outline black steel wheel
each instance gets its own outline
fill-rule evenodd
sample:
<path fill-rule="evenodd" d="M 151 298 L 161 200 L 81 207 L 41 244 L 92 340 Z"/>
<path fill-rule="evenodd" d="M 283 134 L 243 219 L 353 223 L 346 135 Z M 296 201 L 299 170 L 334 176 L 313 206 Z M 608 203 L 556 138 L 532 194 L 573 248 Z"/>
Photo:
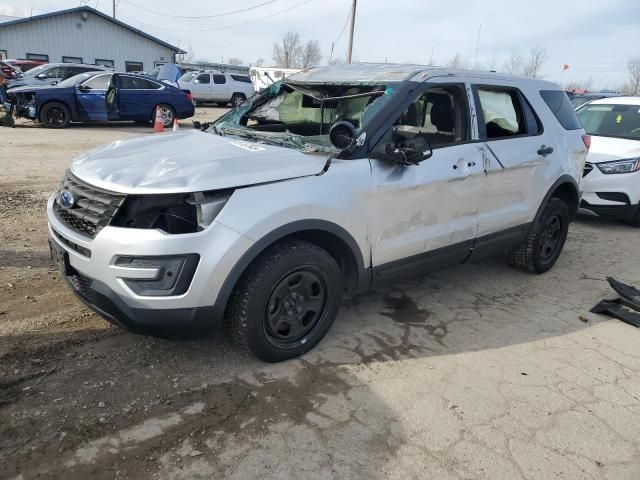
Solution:
<path fill-rule="evenodd" d="M 509 252 L 509 261 L 512 266 L 533 273 L 544 273 L 553 267 L 562 252 L 567 236 L 570 219 L 568 205 L 560 198 L 552 197 L 544 208 L 538 219 L 533 224 L 527 237 L 521 245 Z"/>
<path fill-rule="evenodd" d="M 305 241 L 292 239 L 275 244 L 263 252 L 246 270 L 235 289 L 226 312 L 226 323 L 237 343 L 261 360 L 275 362 L 299 356 L 314 347 L 325 335 L 330 328 L 338 311 L 344 284 L 342 273 L 334 258 L 326 251 L 315 245 Z"/>
<path fill-rule="evenodd" d="M 48 128 L 56 128 L 54 129 L 66 128 L 70 125 L 71 119 L 71 113 L 69 109 L 65 104 L 58 102 L 51 102 L 43 105 L 40 115 L 40 120 L 43 125 Z"/>

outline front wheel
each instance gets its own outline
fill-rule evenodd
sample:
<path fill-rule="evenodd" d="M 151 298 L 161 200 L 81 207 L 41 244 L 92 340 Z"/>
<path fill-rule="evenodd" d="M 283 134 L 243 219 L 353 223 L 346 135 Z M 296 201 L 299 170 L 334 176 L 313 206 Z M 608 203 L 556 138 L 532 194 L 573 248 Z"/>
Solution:
<path fill-rule="evenodd" d="M 40 114 L 40 120 L 43 125 L 48 128 L 55 128 L 57 129 L 66 128 L 70 125 L 71 119 L 71 113 L 68 107 L 62 103 L 56 102 L 51 102 L 44 105 Z"/>
<path fill-rule="evenodd" d="M 172 126 L 176 117 L 174 109 L 170 106 L 165 104 L 161 104 L 156 107 L 160 110 L 163 126 L 164 128 L 168 128 Z M 154 117 L 155 115 L 155 109 L 154 111 Z"/>
<path fill-rule="evenodd" d="M 569 208 L 563 200 L 553 197 L 548 202 L 539 218 L 534 223 L 529 234 L 522 244 L 509 252 L 509 261 L 512 266 L 533 273 L 544 273 L 553 267 L 562 252 L 568 233 L 569 219 Z"/>
<path fill-rule="evenodd" d="M 288 240 L 274 245 L 261 254 L 249 267 L 241 279 L 232 296 L 227 313 L 226 323 L 235 341 L 259 359 L 269 362 L 276 362 L 299 356 L 314 347 L 325 335 L 330 328 L 338 311 L 343 289 L 343 279 L 338 264 L 326 251 L 308 242 L 297 240 Z"/>

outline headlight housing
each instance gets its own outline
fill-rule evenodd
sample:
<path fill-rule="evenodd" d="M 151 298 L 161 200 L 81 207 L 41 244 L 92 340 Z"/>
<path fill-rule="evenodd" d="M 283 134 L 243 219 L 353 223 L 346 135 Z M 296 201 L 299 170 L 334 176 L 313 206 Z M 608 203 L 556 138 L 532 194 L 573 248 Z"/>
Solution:
<path fill-rule="evenodd" d="M 620 174 L 631 173 L 635 172 L 640 171 L 640 158 L 632 158 L 628 159 L 620 160 L 595 164 L 601 172 L 605 174 Z"/>
<path fill-rule="evenodd" d="M 209 226 L 220 212 L 232 194 L 232 190 L 209 192 L 200 192 L 189 194 L 146 195 L 128 196 L 111 223 L 114 226 L 144 229 L 158 229 L 170 234 L 194 233 L 203 230 Z"/>

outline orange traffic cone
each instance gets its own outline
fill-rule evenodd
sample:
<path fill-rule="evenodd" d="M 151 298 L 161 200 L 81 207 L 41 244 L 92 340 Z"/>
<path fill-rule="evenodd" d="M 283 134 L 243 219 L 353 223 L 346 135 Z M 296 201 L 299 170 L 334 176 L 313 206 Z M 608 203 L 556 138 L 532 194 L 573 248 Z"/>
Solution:
<path fill-rule="evenodd" d="M 174 117 L 174 119 L 172 131 L 175 132 L 179 130 L 179 125 L 177 117 Z"/>
<path fill-rule="evenodd" d="M 159 107 L 156 107 L 156 110 L 154 123 L 153 130 L 157 133 L 164 132 L 164 127 L 163 123 L 162 114 Z"/>

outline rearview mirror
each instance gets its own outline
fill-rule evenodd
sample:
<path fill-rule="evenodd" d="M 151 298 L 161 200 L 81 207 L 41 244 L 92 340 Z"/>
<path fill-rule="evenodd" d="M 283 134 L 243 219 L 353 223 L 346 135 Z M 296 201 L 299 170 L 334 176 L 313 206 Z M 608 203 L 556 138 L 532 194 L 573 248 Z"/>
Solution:
<path fill-rule="evenodd" d="M 389 143 L 384 145 L 384 153 L 380 155 L 388 160 L 400 165 L 416 165 L 432 156 L 433 152 L 430 143 L 424 138 L 418 137 L 413 139 L 396 144 Z"/>

